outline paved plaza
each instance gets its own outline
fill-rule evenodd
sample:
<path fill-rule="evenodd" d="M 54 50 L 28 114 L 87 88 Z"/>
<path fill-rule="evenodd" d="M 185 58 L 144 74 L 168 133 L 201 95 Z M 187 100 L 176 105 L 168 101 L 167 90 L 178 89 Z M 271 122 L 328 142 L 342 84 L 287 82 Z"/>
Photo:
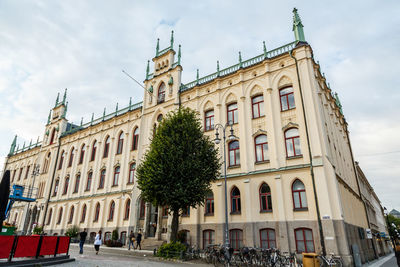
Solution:
<path fill-rule="evenodd" d="M 154 257 L 150 256 L 146 256 L 146 253 L 141 253 L 137 251 L 133 251 L 127 252 L 127 250 L 122 253 L 122 249 L 114 249 L 114 250 L 107 248 L 100 248 L 99 255 L 96 255 L 93 246 L 89 245 L 85 246 L 83 255 L 79 254 L 78 245 L 77 247 L 75 244 L 70 246 L 70 253 L 71 257 L 76 259 L 74 262 L 66 263 L 59 266 L 66 267 L 73 267 L 77 266 L 82 267 L 117 267 L 121 266 L 126 267 L 155 267 L 168 266 L 166 267 L 181 266 L 179 267 L 187 266 L 206 267 L 211 265 L 204 264 L 199 262 L 183 262 L 185 263 L 170 261 L 164 261 Z"/>

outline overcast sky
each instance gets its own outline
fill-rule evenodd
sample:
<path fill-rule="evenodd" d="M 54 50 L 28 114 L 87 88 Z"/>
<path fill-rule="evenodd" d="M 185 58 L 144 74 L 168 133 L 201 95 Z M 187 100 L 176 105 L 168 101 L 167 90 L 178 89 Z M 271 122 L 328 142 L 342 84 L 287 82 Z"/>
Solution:
<path fill-rule="evenodd" d="M 215 72 L 217 59 L 222 68 L 237 63 L 238 51 L 246 59 L 262 53 L 262 41 L 266 41 L 268 50 L 294 41 L 292 29 L 292 8 L 297 7 L 304 25 L 306 39 L 312 46 L 314 53 L 333 90 L 338 91 L 349 126 L 354 155 L 385 207 L 400 209 L 400 122 L 400 89 L 398 84 L 400 55 L 400 4 L 399 0 L 372 1 L 163 1 L 26 1 L 0 0 L 0 159 L 1 167 L 15 134 L 18 135 L 20 146 L 31 139 L 43 138 L 44 128 L 50 109 L 54 104 L 57 94 L 67 88 L 69 105 L 67 117 L 70 122 L 79 123 L 83 116 L 85 122 L 90 120 L 92 112 L 99 118 L 105 106 L 110 113 L 118 102 L 120 107 L 128 106 L 130 96 L 135 104 L 143 99 L 143 90 L 122 73 L 122 68 L 140 81 L 144 80 L 147 60 L 155 56 L 156 39 L 160 37 L 160 49 L 168 47 L 171 29 L 175 31 L 175 44 L 182 44 L 183 83 L 189 82 L 195 79 L 196 68 L 200 68 L 200 76 Z"/>

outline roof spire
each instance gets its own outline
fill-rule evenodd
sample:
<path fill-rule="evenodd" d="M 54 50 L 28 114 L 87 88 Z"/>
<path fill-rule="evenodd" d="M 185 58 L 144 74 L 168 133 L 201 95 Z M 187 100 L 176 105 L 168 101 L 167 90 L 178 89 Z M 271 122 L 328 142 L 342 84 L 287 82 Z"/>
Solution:
<path fill-rule="evenodd" d="M 239 53 L 239 68 L 242 68 L 242 58 L 240 50 Z"/>
<path fill-rule="evenodd" d="M 343 115 L 343 112 L 341 103 L 338 96 L 337 92 L 335 92 L 335 102 L 339 109 L 341 114 Z"/>
<path fill-rule="evenodd" d="M 181 59 L 181 45 L 179 45 L 178 52 L 178 63 L 176 64 L 180 65 Z"/>
<path fill-rule="evenodd" d="M 118 101 L 116 104 L 115 116 L 117 116 L 118 110 Z"/>
<path fill-rule="evenodd" d="M 67 93 L 67 88 L 65 88 L 63 99 L 63 102 L 61 103 L 65 104 Z"/>
<path fill-rule="evenodd" d="M 171 42 L 170 47 L 172 49 L 173 49 L 174 37 L 174 32 L 172 29 L 171 34 L 170 44 Z"/>
<path fill-rule="evenodd" d="M 65 105 L 65 107 L 62 117 L 63 118 L 67 117 L 66 116 L 67 111 L 68 107 L 68 100 Z"/>
<path fill-rule="evenodd" d="M 103 115 L 103 120 L 102 118 L 103 122 L 105 120 L 106 108 L 104 108 Z"/>
<path fill-rule="evenodd" d="M 265 41 L 263 41 L 263 48 L 264 58 L 267 58 L 267 51 Z"/>
<path fill-rule="evenodd" d="M 83 125 L 83 117 L 81 117 L 80 127 L 81 126 Z"/>
<path fill-rule="evenodd" d="M 197 80 L 197 84 L 199 84 L 199 69 L 197 69 L 196 80 Z"/>
<path fill-rule="evenodd" d="M 132 97 L 130 97 L 129 104 L 129 110 L 131 110 L 132 101 Z"/>
<path fill-rule="evenodd" d="M 9 156 L 14 154 L 16 146 L 17 139 L 17 135 L 16 134 L 11 145 L 10 150 L 8 156 L 9 154 Z"/>
<path fill-rule="evenodd" d="M 296 41 L 305 42 L 305 38 L 303 29 L 303 25 L 301 21 L 300 17 L 297 12 L 297 10 L 295 7 L 293 10 L 293 29 Z"/>
<path fill-rule="evenodd" d="M 60 95 L 58 92 L 55 104 L 55 107 L 57 107 L 59 100 L 59 95 Z"/>
<path fill-rule="evenodd" d="M 159 50 L 159 38 L 157 38 L 156 52 L 156 58 L 158 56 Z"/>
<path fill-rule="evenodd" d="M 91 121 L 91 125 L 93 125 L 94 115 L 94 113 L 92 113 Z"/>
<path fill-rule="evenodd" d="M 146 80 L 148 80 L 150 68 L 149 70 L 149 59 L 147 63 L 146 74 Z"/>
<path fill-rule="evenodd" d="M 220 68 L 219 61 L 217 61 L 217 78 L 220 74 Z"/>
<path fill-rule="evenodd" d="M 49 112 L 47 124 L 50 124 L 51 117 L 51 113 L 52 111 L 50 108 L 50 112 Z"/>

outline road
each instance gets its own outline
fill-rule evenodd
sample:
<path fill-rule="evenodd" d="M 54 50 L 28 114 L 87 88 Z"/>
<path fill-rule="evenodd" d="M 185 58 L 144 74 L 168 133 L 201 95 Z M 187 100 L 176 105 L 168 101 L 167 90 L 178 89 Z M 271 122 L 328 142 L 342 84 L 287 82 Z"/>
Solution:
<path fill-rule="evenodd" d="M 184 263 L 176 262 L 162 261 L 157 258 L 149 257 L 145 257 L 141 255 L 138 256 L 133 254 L 131 255 L 122 255 L 117 251 L 114 253 L 109 251 L 105 252 L 100 249 L 99 255 L 95 254 L 94 250 L 90 249 L 85 249 L 83 255 L 78 253 L 78 248 L 71 246 L 70 251 L 71 257 L 76 258 L 75 262 L 66 263 L 59 266 L 66 267 L 117 267 L 121 266 L 126 267 L 160 267 L 164 266 L 171 267 L 177 266 L 178 267 L 188 266 L 199 267 L 210 267 L 210 265 L 199 263 L 186 262 Z"/>
<path fill-rule="evenodd" d="M 397 266 L 397 264 L 396 257 L 394 256 L 392 257 L 387 261 L 383 264 L 382 263 L 381 267 L 393 267 Z"/>

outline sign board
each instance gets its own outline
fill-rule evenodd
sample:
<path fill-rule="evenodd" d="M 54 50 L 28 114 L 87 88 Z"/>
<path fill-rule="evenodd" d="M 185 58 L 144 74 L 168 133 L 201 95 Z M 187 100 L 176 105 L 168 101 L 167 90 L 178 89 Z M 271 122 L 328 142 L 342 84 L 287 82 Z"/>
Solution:
<path fill-rule="evenodd" d="M 372 233 L 371 229 L 367 229 L 369 228 L 365 229 L 366 233 L 367 240 L 368 239 L 372 239 Z"/>
<path fill-rule="evenodd" d="M 380 232 L 380 234 L 378 234 L 382 237 L 385 237 L 386 235 L 386 233 L 384 232 Z"/>

